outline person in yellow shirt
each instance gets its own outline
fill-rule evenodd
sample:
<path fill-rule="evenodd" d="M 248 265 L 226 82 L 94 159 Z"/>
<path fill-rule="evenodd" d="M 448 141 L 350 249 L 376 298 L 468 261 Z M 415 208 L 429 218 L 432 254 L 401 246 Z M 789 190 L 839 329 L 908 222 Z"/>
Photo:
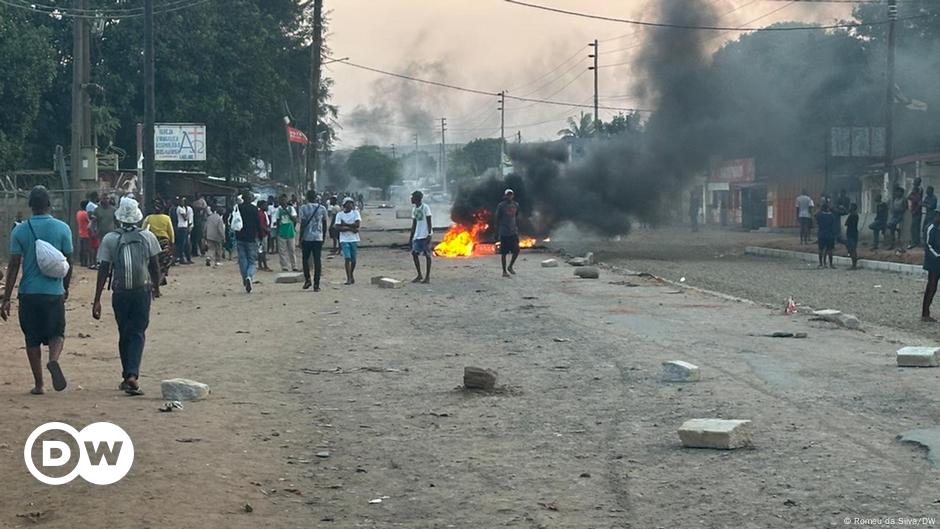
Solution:
<path fill-rule="evenodd" d="M 161 285 L 167 285 L 166 277 L 170 267 L 174 261 L 174 248 L 175 236 L 171 218 L 166 213 L 166 208 L 162 201 L 158 200 L 155 204 L 154 213 L 144 218 L 143 223 L 143 229 L 148 230 L 155 235 L 160 245 L 161 251 L 158 259 L 162 280 Z"/>

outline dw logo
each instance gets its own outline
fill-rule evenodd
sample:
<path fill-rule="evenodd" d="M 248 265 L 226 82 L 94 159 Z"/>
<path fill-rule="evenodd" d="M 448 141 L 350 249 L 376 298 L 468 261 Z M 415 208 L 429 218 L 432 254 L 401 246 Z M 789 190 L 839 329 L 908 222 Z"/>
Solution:
<path fill-rule="evenodd" d="M 133 443 L 127 433 L 117 425 L 106 422 L 99 422 L 91 424 L 79 431 L 67 424 L 59 422 L 50 422 L 37 427 L 27 439 L 24 450 L 24 459 L 28 470 L 36 479 L 47 485 L 61 485 L 71 482 L 78 476 L 93 484 L 100 485 L 112 484 L 123 478 L 130 470 L 134 457 Z M 78 457 L 74 467 L 68 472 L 64 471 L 73 460 L 73 447 L 68 441 L 51 439 L 43 439 L 41 443 L 41 467 L 52 475 L 47 474 L 40 470 L 34 462 L 33 447 L 42 435 L 53 431 L 63 432 L 72 438 L 77 449 Z"/>

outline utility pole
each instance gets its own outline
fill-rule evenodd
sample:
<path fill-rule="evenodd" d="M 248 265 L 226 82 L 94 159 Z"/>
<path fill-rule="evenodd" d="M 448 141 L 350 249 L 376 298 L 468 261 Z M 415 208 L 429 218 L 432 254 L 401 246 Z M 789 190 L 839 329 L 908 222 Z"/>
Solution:
<path fill-rule="evenodd" d="M 441 141 L 440 164 L 441 173 L 443 185 L 443 193 L 447 195 L 447 185 L 446 162 L 446 143 L 445 139 L 446 125 L 446 118 L 442 117 L 441 120 Z"/>
<path fill-rule="evenodd" d="M 392 155 L 393 159 L 397 159 L 396 146 L 396 144 L 392 143 L 391 145 Z"/>
<path fill-rule="evenodd" d="M 83 16 L 73 17 L 73 30 L 72 71 L 73 75 L 71 92 L 72 106 L 70 148 L 70 171 L 68 198 L 68 211 L 65 212 L 68 219 L 75 218 L 72 214 L 78 207 L 81 197 L 80 192 L 82 188 L 81 173 L 81 148 L 83 143 L 84 119 L 83 103 L 84 49 L 83 41 L 85 20 Z M 74 0 L 74 5 L 77 10 L 83 10 L 85 6 L 85 0 Z"/>
<path fill-rule="evenodd" d="M 419 178 L 419 171 L 418 150 L 418 146 L 419 136 L 416 132 L 414 135 L 414 176 L 416 180 Z"/>
<path fill-rule="evenodd" d="M 593 66 L 588 67 L 589 70 L 593 70 L 594 78 L 594 135 L 597 136 L 599 132 L 600 119 L 598 114 L 599 110 L 598 81 L 598 66 L 599 44 L 596 38 L 593 43 L 589 43 L 589 46 L 594 48 L 593 53 L 588 56 L 589 58 L 593 58 Z"/>
<path fill-rule="evenodd" d="M 144 64 L 144 88 L 145 110 L 143 140 L 145 195 L 147 211 L 155 212 L 156 196 L 155 155 L 154 135 L 155 131 L 155 64 L 153 0 L 145 0 L 145 20 L 144 37 L 145 41 Z"/>
<path fill-rule="evenodd" d="M 309 104 L 308 129 L 310 136 L 307 151 L 306 178 L 306 187 L 316 188 L 317 178 L 319 138 L 318 127 L 322 58 L 323 26 L 322 9 L 324 0 L 313 0 L 314 8 L 313 19 L 313 40 L 311 46 L 311 65 L 309 93 L 310 100 Z"/>
<path fill-rule="evenodd" d="M 522 142 L 522 137 L 521 130 L 519 131 L 517 131 L 517 139 L 516 143 L 519 144 L 523 143 Z"/>
<path fill-rule="evenodd" d="M 887 58 L 887 84 L 885 110 L 885 152 L 884 167 L 886 184 L 893 186 L 894 142 L 894 115 L 895 93 L 895 67 L 896 45 L 896 25 L 898 18 L 897 0 L 888 0 L 888 16 L 889 20 Z"/>
<path fill-rule="evenodd" d="M 500 175 L 502 175 L 503 171 L 505 155 L 505 89 L 499 93 L 499 105 L 498 109 L 500 113 L 500 135 L 501 142 L 500 159 L 499 163 Z"/>

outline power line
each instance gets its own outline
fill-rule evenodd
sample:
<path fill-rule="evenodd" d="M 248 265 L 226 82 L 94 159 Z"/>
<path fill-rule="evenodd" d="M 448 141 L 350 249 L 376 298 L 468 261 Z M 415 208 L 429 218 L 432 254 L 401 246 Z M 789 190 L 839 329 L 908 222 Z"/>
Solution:
<path fill-rule="evenodd" d="M 664 23 L 611 17 L 567 10 L 515 0 L 504 0 L 504 2 L 525 7 L 566 15 L 612 22 L 659 28 L 714 31 L 760 31 L 767 32 L 825 30 L 854 28 L 884 25 L 891 24 L 890 19 L 864 23 L 849 23 L 813 26 L 782 26 L 760 27 L 734 27 Z M 900 21 L 912 20 L 924 17 L 928 15 L 917 15 L 898 19 Z"/>
<path fill-rule="evenodd" d="M 495 97 L 500 95 L 501 92 L 489 91 L 461 86 L 442 82 L 419 78 L 347 61 L 338 61 L 337 64 L 341 64 L 368 71 L 401 79 L 459 91 L 481 95 L 486 95 Z M 519 101 L 573 107 L 592 108 L 594 105 L 585 105 L 567 102 L 517 96 L 513 96 L 506 93 L 505 98 Z M 652 110 L 616 107 L 598 107 L 607 110 L 616 110 L 628 112 L 650 112 Z"/>
<path fill-rule="evenodd" d="M 82 9 L 53 6 L 25 1 L 18 2 L 14 0 L 0 0 L 0 4 L 44 15 L 67 18 L 100 19 L 118 20 L 145 16 L 143 8 L 113 9 Z M 155 10 L 153 14 L 163 14 L 199 6 L 213 0 L 170 0 Z"/>

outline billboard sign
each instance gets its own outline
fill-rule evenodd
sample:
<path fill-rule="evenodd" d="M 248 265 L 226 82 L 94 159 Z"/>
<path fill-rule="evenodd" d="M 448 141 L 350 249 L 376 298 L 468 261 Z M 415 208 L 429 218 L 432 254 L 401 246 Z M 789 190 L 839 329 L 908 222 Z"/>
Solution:
<path fill-rule="evenodd" d="M 746 183 L 755 181 L 755 164 L 753 158 L 721 161 L 712 162 L 711 173 L 709 180 L 711 182 L 738 183 Z"/>
<path fill-rule="evenodd" d="M 163 123 L 155 125 L 154 137 L 155 161 L 206 161 L 206 126 L 202 124 Z"/>

